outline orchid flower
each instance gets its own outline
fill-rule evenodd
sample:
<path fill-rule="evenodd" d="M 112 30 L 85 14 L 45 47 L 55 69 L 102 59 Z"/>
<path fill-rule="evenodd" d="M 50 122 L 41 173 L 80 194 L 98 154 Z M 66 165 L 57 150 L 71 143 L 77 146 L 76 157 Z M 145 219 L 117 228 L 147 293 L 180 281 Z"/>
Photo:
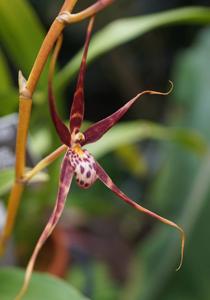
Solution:
<path fill-rule="evenodd" d="M 181 238 L 181 256 L 179 265 L 177 271 L 181 267 L 183 259 L 184 250 L 185 236 L 183 229 L 173 222 L 147 209 L 133 201 L 118 188 L 106 172 L 94 158 L 83 146 L 97 141 L 110 129 L 117 123 L 134 103 L 142 96 L 146 94 L 168 95 L 171 90 L 165 93 L 157 91 L 149 90 L 144 91 L 138 94 L 119 109 L 111 115 L 94 124 L 82 133 L 80 130 L 84 115 L 84 79 L 86 68 L 86 62 L 91 33 L 94 21 L 94 17 L 92 17 L 89 22 L 81 65 L 77 82 L 76 90 L 74 94 L 70 115 L 69 128 L 64 124 L 57 113 L 56 108 L 55 101 L 52 89 L 52 80 L 55 65 L 62 41 L 62 37 L 59 37 L 52 57 L 50 66 L 48 90 L 49 96 L 49 104 L 51 116 L 57 132 L 62 143 L 68 147 L 61 166 L 60 179 L 55 207 L 48 222 L 39 239 L 27 266 L 24 283 L 22 288 L 15 300 L 21 299 L 28 286 L 35 262 L 38 254 L 41 248 L 53 230 L 61 216 L 74 174 L 75 175 L 77 184 L 84 189 L 89 188 L 98 179 L 121 199 L 139 211 L 144 213 L 166 224 L 175 228 L 180 232 Z"/>

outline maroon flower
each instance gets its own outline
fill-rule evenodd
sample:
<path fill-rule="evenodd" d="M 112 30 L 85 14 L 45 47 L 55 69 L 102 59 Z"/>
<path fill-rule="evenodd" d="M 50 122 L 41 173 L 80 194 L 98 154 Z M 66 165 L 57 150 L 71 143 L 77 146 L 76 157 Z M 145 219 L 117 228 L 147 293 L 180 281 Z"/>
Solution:
<path fill-rule="evenodd" d="M 55 206 L 51 216 L 45 228 L 36 245 L 27 267 L 24 284 L 18 299 L 22 296 L 27 288 L 29 282 L 36 258 L 40 249 L 55 227 L 61 215 L 71 183 L 73 176 L 75 175 L 77 183 L 83 189 L 89 188 L 98 178 L 102 182 L 121 199 L 136 209 L 155 218 L 164 223 L 178 229 L 181 235 L 181 258 L 177 271 L 181 266 L 183 259 L 185 237 L 183 229 L 173 222 L 164 218 L 134 202 L 117 187 L 108 175 L 90 153 L 82 147 L 90 143 L 95 142 L 101 138 L 109 129 L 115 125 L 118 121 L 128 110 L 142 95 L 147 94 L 167 95 L 171 91 L 164 93 L 156 91 L 148 90 L 141 92 L 110 116 L 92 125 L 83 134 L 80 130 L 84 115 L 84 78 L 86 67 L 86 61 L 89 43 L 94 20 L 94 16 L 90 20 L 86 36 L 86 40 L 75 93 L 74 94 L 72 108 L 71 106 L 69 130 L 61 120 L 56 111 L 55 101 L 52 90 L 52 79 L 55 64 L 61 44 L 61 37 L 58 41 L 51 61 L 49 76 L 49 83 L 48 87 L 49 97 L 49 104 L 51 116 L 57 132 L 63 144 L 67 145 L 68 149 L 64 157 L 61 167 L 59 187 Z"/>

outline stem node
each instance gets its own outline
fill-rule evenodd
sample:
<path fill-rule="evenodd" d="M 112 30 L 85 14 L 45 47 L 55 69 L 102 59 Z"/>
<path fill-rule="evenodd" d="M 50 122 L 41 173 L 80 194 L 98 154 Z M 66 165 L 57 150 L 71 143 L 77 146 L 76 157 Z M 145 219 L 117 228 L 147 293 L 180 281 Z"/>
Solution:
<path fill-rule="evenodd" d="M 68 11 L 62 11 L 56 18 L 56 20 L 65 25 L 69 24 L 71 19 L 71 13 Z"/>
<path fill-rule="evenodd" d="M 19 95 L 21 99 L 31 99 L 32 97 L 32 95 L 30 91 L 27 87 L 27 81 L 23 75 L 21 71 L 22 70 L 19 70 L 18 75 L 19 92 Z"/>

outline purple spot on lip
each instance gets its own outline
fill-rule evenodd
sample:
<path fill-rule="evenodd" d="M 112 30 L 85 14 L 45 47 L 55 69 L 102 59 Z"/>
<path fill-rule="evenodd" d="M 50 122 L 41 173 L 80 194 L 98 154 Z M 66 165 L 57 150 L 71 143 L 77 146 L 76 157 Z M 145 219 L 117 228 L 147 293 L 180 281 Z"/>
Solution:
<path fill-rule="evenodd" d="M 89 185 L 88 183 L 85 183 L 85 184 L 86 189 Z"/>
<path fill-rule="evenodd" d="M 88 178 L 91 176 L 91 172 L 89 170 L 86 175 L 87 179 Z"/>
<path fill-rule="evenodd" d="M 92 165 L 90 164 L 89 163 L 89 168 L 92 169 Z"/>
<path fill-rule="evenodd" d="M 83 174 L 85 169 L 83 168 L 85 167 L 81 166 L 80 167 L 81 174 Z"/>

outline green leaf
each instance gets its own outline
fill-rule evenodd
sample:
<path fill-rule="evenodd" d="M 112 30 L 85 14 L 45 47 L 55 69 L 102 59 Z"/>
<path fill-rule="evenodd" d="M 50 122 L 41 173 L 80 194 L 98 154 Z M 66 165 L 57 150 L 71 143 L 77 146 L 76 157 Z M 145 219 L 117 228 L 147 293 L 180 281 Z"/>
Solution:
<path fill-rule="evenodd" d="M 93 35 L 90 46 L 88 58 L 88 62 L 92 61 L 102 54 L 106 53 L 114 48 L 132 40 L 142 35 L 147 32 L 159 27 L 162 26 L 177 24 L 181 23 L 192 24 L 210 24 L 210 9 L 203 7 L 187 7 L 185 8 L 179 8 L 164 12 L 152 14 L 147 16 L 140 16 L 123 19 L 118 20 L 111 23 L 99 32 Z M 61 91 L 66 85 L 70 78 L 74 76 L 78 69 L 81 61 L 82 50 L 56 75 L 55 86 L 57 91 Z"/>
<path fill-rule="evenodd" d="M 17 90 L 13 87 L 11 87 L 11 88 L 4 92 L 0 92 L 0 99 L 1 103 L 0 112 L 0 116 L 6 115 L 7 114 L 12 113 L 17 110 L 18 104 L 18 94 L 19 94 Z"/>
<path fill-rule="evenodd" d="M 155 300 L 157 295 L 163 291 L 173 273 L 174 280 L 180 278 L 178 287 L 174 283 L 175 291 L 180 295 L 173 299 L 182 299 L 185 291 L 182 287 L 182 281 L 188 282 L 188 277 L 196 276 L 197 270 L 201 265 L 199 254 L 199 249 L 201 243 L 196 247 L 198 264 L 195 265 L 193 259 L 195 252 L 194 248 L 189 246 L 186 250 L 184 262 L 181 270 L 175 274 L 175 266 L 179 263 L 180 243 L 178 238 L 174 238 L 176 233 L 170 228 L 163 227 L 163 225 L 158 225 L 155 231 L 144 242 L 141 248 L 139 246 L 139 252 L 136 258 L 132 278 L 126 290 L 124 291 L 125 299 L 127 294 L 131 295 L 133 292 L 131 299 Z M 184 202 L 184 206 L 180 217 L 179 222 L 183 227 L 186 233 L 188 245 L 196 223 L 196 222 L 200 217 L 204 208 L 206 207 L 205 203 L 207 199 L 207 195 L 209 191 L 210 175 L 210 156 L 206 155 L 203 159 L 194 181 L 192 181 L 191 188 Z M 207 299 L 205 295 L 204 298 L 200 297 L 202 289 L 200 284 L 204 283 L 204 277 L 198 275 L 200 282 L 194 288 L 193 284 L 191 288 L 187 293 L 185 300 L 188 294 L 189 299 Z M 205 241 L 205 236 L 209 234 L 208 219 L 204 219 L 205 227 L 201 230 L 200 234 Z M 162 293 L 161 299 L 171 299 L 171 287 L 172 283 L 168 289 L 169 295 L 164 297 Z M 141 278 L 140 282 L 133 282 L 133 278 Z M 196 239 L 192 244 L 196 246 Z M 209 284 L 207 279 L 206 281 L 207 285 Z M 209 250 L 210 244 L 209 247 L 205 246 Z M 206 255 L 208 256 L 209 251 Z"/>
<path fill-rule="evenodd" d="M 3 53 L 0 48 L 0 76 L 1 80 L 0 89 L 0 99 L 1 103 L 0 112 L 0 116 L 13 112 L 18 103 L 18 93 L 16 89 L 14 88 L 9 68 L 5 57 Z"/>
<path fill-rule="evenodd" d="M 0 48 L 0 76 L 1 80 L 0 89 L 0 93 L 7 91 L 12 85 L 12 81 L 9 70 L 6 60 Z"/>
<path fill-rule="evenodd" d="M 207 145 L 203 138 L 199 134 L 192 130 L 170 127 L 172 128 L 168 128 L 151 122 L 143 121 L 134 121 L 130 122 L 122 122 L 118 124 L 103 136 L 104 137 L 95 143 L 87 145 L 87 149 L 95 156 L 98 158 L 119 147 L 125 145 L 133 143 L 148 138 L 153 139 L 173 141 L 174 142 L 180 144 L 186 148 L 199 154 L 205 154 L 207 150 Z"/>
<path fill-rule="evenodd" d="M 89 268 L 91 268 L 91 272 L 92 284 L 94 288 L 92 292 L 92 299 L 105 300 L 114 300 L 119 299 L 119 293 L 120 287 L 116 283 L 114 278 L 110 276 L 108 267 L 105 263 L 92 260 Z M 73 282 L 75 286 L 77 286 L 79 290 L 80 289 L 86 285 L 87 275 L 84 271 L 84 269 L 80 266 L 72 266 L 70 271 L 69 278 L 69 282 Z"/>
<path fill-rule="evenodd" d="M 170 146 L 164 154 L 167 158 L 156 179 L 152 192 L 149 193 L 150 205 L 157 212 L 180 224 L 186 232 L 186 248 L 183 267 L 179 272 L 173 272 L 178 261 L 179 247 L 178 241 L 171 229 L 159 226 L 139 248 L 137 258 L 135 262 L 135 271 L 125 294 L 134 293 L 130 298 L 135 299 L 148 300 L 189 299 L 194 300 L 198 299 L 205 300 L 209 298 L 209 284 L 210 270 L 208 262 L 210 249 L 209 237 L 210 193 L 210 158 L 208 153 L 201 159 L 197 159 L 192 155 L 175 146 Z M 210 136 L 209 117 L 210 113 L 209 86 L 210 70 L 207 62 L 210 58 L 210 29 L 202 31 L 193 46 L 181 53 L 175 63 L 176 88 L 173 99 L 181 108 L 182 114 L 178 116 L 176 108 L 170 126 L 175 123 L 188 128 L 199 130 L 209 144 Z M 133 276 L 137 279 L 134 284 Z"/>
<path fill-rule="evenodd" d="M 39 48 L 44 37 L 44 30 L 38 18 L 32 8 L 27 1 L 23 0 L 13 0 L 11 1 L 0 1 L 0 18 L 1 22 L 0 31 L 0 37 L 2 44 L 5 49 L 15 65 L 27 76 L 31 68 L 37 54 Z"/>
<path fill-rule="evenodd" d="M 145 177 L 143 176 L 147 175 L 148 169 L 148 164 L 143 154 L 137 146 L 132 144 L 130 145 L 126 145 L 122 147 L 121 147 L 115 151 L 116 155 L 117 155 L 118 159 L 120 159 L 127 170 L 128 170 L 134 175 L 138 177 Z"/>
<path fill-rule="evenodd" d="M 0 196 L 1 196 L 7 192 L 9 191 L 12 186 L 14 179 L 14 169 L 12 168 L 7 168 L 9 169 L 4 169 L 0 171 Z"/>
<path fill-rule="evenodd" d="M 53 277 L 49 275 L 34 272 L 32 278 L 27 294 L 23 298 L 23 300 L 36 300 L 40 299 L 61 300 L 88 300 L 78 292 L 72 287 L 65 282 L 57 278 Z M 16 268 L 2 268 L 0 271 L 0 290 L 1 300 L 9 300 L 14 299 L 21 286 L 23 282 L 24 271 Z"/>

